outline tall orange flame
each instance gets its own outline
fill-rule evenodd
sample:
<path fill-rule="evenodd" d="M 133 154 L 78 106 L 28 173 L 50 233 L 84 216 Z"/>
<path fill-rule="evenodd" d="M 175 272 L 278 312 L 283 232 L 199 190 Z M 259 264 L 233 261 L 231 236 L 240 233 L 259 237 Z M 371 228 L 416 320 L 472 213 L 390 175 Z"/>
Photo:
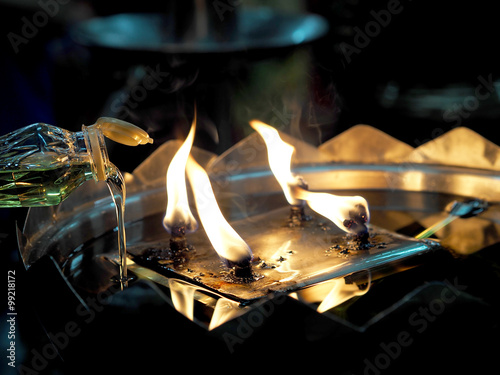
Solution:
<path fill-rule="evenodd" d="M 250 121 L 250 124 L 262 137 L 265 141 L 268 153 L 269 166 L 280 185 L 287 200 L 292 205 L 297 205 L 303 203 L 295 197 L 292 191 L 295 186 L 299 186 L 304 183 L 300 178 L 292 173 L 290 167 L 294 147 L 283 141 L 275 128 L 257 120 Z"/>
<path fill-rule="evenodd" d="M 224 259 L 238 265 L 248 264 L 251 260 L 253 256 L 250 248 L 246 243 L 228 223 L 221 212 L 211 185 L 209 177 L 205 170 L 190 156 L 187 163 L 187 174 L 193 190 L 198 214 L 201 222 L 212 245 L 218 254 Z"/>
<path fill-rule="evenodd" d="M 185 175 L 187 161 L 193 144 L 196 128 L 196 112 L 195 114 L 189 134 L 179 149 L 174 156 L 167 170 L 166 179 L 167 195 L 168 199 L 166 213 L 163 222 L 165 228 L 170 234 L 177 228 L 182 228 L 187 233 L 195 231 L 198 225 L 196 220 L 192 214 L 189 205 L 186 186 L 186 179 Z"/>
<path fill-rule="evenodd" d="M 299 202 L 306 201 L 310 208 L 327 218 L 344 231 L 356 234 L 366 232 L 366 225 L 369 219 L 368 203 L 362 196 L 339 196 L 327 193 L 312 192 L 303 187 L 306 185 L 302 179 L 291 172 L 291 158 L 294 151 L 294 147 L 283 141 L 280 137 L 278 132 L 275 128 L 254 119 L 250 124 L 262 137 L 265 141 L 268 153 L 269 164 L 272 171 L 277 180 L 280 184 L 287 199 L 290 204 L 295 205 Z"/>

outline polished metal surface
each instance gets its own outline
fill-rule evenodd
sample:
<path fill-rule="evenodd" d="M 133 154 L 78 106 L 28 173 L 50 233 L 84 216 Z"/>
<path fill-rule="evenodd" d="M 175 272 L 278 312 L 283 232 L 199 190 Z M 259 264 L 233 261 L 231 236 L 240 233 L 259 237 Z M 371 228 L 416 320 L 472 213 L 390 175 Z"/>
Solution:
<path fill-rule="evenodd" d="M 228 174 L 214 173 L 212 183 L 220 206 L 228 220 L 253 249 L 257 259 L 275 266 L 271 269 L 261 268 L 256 262 L 254 271 L 267 276 L 250 287 L 223 282 L 217 277 L 208 278 L 200 275 L 220 275 L 225 270 L 220 260 L 209 244 L 206 234 L 201 230 L 187 238 L 197 251 L 189 271 L 162 267 L 168 276 L 188 280 L 233 300 L 246 301 L 257 299 L 272 291 L 287 292 L 333 278 L 342 277 L 364 270 L 379 269 L 384 265 L 397 269 L 402 261 L 439 248 L 439 242 L 419 241 L 408 236 L 396 234 L 401 214 L 417 218 L 446 212 L 450 202 L 475 196 L 485 197 L 494 208 L 500 197 L 500 184 L 497 176 L 490 171 L 435 165 L 415 165 L 410 168 L 399 165 L 374 165 L 321 163 L 317 164 L 298 164 L 293 170 L 308 181 L 311 190 L 329 191 L 339 195 L 364 195 L 370 205 L 373 240 L 374 247 L 368 251 L 349 251 L 347 255 L 330 248 L 337 243 L 341 243 L 346 237 L 337 227 L 325 225 L 325 220 L 317 216 L 309 225 L 309 229 L 288 228 L 282 225 L 287 219 L 288 206 L 279 186 L 270 171 L 264 168 L 244 169 Z M 89 182 L 57 208 L 31 208 L 20 238 L 22 258 L 27 268 L 46 254 L 51 254 L 73 281 L 86 275 L 81 266 L 93 259 L 100 263 L 105 259 L 114 257 L 116 236 L 114 232 L 116 221 L 113 204 L 106 186 Z M 161 224 L 167 201 L 163 177 L 152 184 L 144 184 L 138 176 L 127 174 L 126 227 L 129 252 L 133 258 L 150 246 L 166 246 L 169 239 Z M 294 256 L 301 261 L 280 264 L 274 257 L 278 252 L 287 250 L 294 254 L 311 251 L 307 257 Z M 498 222 L 497 210 L 493 208 L 483 213 L 485 221 Z M 315 259 L 313 268 L 304 260 Z M 286 264 L 286 273 L 281 272 L 279 267 Z"/>
<path fill-rule="evenodd" d="M 157 215 L 146 218 L 141 223 L 137 222 L 128 228 L 133 240 L 143 237 L 136 244 L 129 247 L 128 251 L 136 263 L 153 269 L 169 277 L 181 279 L 210 290 L 211 292 L 242 303 L 249 303 L 276 293 L 289 293 L 325 281 L 363 271 L 380 270 L 385 267 L 399 270 L 405 260 L 440 248 L 439 244 L 433 241 L 420 241 L 400 235 L 372 226 L 367 248 L 363 248 L 354 237 L 348 236 L 333 225 L 329 225 L 323 218 L 312 213 L 310 220 L 297 227 L 287 225 L 290 208 L 286 206 L 279 209 L 233 222 L 232 226 L 247 243 L 253 251 L 254 258 L 252 270 L 255 276 L 254 280 L 249 282 L 241 282 L 230 276 L 230 271 L 213 249 L 204 231 L 200 230 L 187 236 L 187 241 L 195 249 L 190 259 L 183 265 L 176 267 L 173 258 L 168 256 L 161 260 L 146 260 L 141 256 L 147 249 L 169 249 L 169 237 L 161 227 L 161 216 Z"/>
<path fill-rule="evenodd" d="M 416 165 L 409 169 L 396 165 L 343 165 L 342 164 L 299 165 L 294 169 L 308 181 L 311 190 L 331 191 L 345 195 L 354 192 L 367 196 L 372 212 L 372 222 L 384 227 L 383 223 L 377 220 L 377 211 L 424 212 L 429 214 L 444 211 L 446 206 L 457 197 L 479 197 L 492 204 L 500 201 L 500 180 L 498 175 L 489 171 L 444 166 Z M 30 209 L 23 232 L 22 257 L 27 267 L 49 251 L 63 259 L 87 241 L 105 234 L 116 226 L 113 203 L 105 185 L 89 182 L 58 207 Z M 282 207 L 285 203 L 280 187 L 268 169 L 242 170 L 232 175 L 215 175 L 213 186 L 224 214 L 229 221 L 238 220 Z M 146 217 L 164 212 L 166 205 L 166 195 L 164 186 L 149 186 L 145 189 L 129 175 L 125 215 L 127 223 L 137 222 Z M 484 216 L 498 222 L 494 210 L 489 210 Z M 128 240 L 133 242 L 134 238 L 129 235 Z"/>

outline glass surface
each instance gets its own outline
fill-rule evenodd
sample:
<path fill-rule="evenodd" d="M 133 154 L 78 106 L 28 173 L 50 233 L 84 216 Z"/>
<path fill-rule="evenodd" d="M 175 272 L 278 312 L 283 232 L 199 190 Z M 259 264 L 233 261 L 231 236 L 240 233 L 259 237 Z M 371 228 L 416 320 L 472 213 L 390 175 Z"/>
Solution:
<path fill-rule="evenodd" d="M 92 178 L 92 173 L 88 164 L 73 164 L 65 167 L 41 170 L 13 172 L 15 171 L 0 172 L 0 207 L 27 207 L 57 205 L 63 201 L 72 191 L 78 187 L 85 181 Z"/>
<path fill-rule="evenodd" d="M 20 129 L 0 137 L 0 207 L 10 207 L 56 205 L 60 203 L 77 187 L 92 177 L 90 166 L 79 153 L 79 140 L 77 134 L 46 124 L 38 123 Z"/>

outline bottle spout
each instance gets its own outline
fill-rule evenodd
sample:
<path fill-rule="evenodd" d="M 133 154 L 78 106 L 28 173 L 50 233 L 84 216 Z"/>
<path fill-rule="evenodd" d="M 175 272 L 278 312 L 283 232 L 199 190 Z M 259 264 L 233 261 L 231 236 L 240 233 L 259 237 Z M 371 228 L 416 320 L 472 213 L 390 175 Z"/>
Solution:
<path fill-rule="evenodd" d="M 82 126 L 82 130 L 85 138 L 86 145 L 90 158 L 93 173 L 95 181 L 105 181 L 107 177 L 107 171 L 110 164 L 104 136 L 118 143 L 130 146 L 136 146 L 142 144 L 153 143 L 153 139 L 149 137 L 148 133 L 140 128 L 132 124 L 125 121 L 109 117 L 102 117 L 97 120 L 95 124 L 90 126 Z"/>
<path fill-rule="evenodd" d="M 104 136 L 118 143 L 130 146 L 134 146 L 153 143 L 153 139 L 149 136 L 147 132 L 140 128 L 128 122 L 119 119 L 108 117 L 102 117 L 97 120 L 96 124 L 101 130 Z"/>

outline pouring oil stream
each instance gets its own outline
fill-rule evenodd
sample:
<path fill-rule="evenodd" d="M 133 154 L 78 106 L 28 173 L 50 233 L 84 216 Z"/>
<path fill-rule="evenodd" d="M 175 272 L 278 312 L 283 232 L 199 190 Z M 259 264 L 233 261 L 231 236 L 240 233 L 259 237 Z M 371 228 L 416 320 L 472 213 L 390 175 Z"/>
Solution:
<path fill-rule="evenodd" d="M 106 171 L 106 183 L 111 194 L 115 207 L 117 223 L 117 229 L 119 268 L 119 275 L 116 281 L 118 281 L 122 290 L 128 286 L 129 278 L 127 274 L 127 258 L 126 243 L 125 220 L 125 210 L 126 190 L 124 178 L 122 174 L 116 166 L 108 161 L 108 167 Z M 117 142 L 125 145 L 134 146 L 142 144 L 153 143 L 153 141 L 145 131 L 132 124 L 117 119 L 105 118 L 99 125 L 104 136 Z"/>
<path fill-rule="evenodd" d="M 123 174 L 112 164 L 106 182 L 112 197 L 115 207 L 117 223 L 118 252 L 119 262 L 119 275 L 116 281 L 120 283 L 121 290 L 127 287 L 129 279 L 127 275 L 127 260 L 126 243 L 125 220 L 124 218 L 125 210 L 126 189 Z"/>

